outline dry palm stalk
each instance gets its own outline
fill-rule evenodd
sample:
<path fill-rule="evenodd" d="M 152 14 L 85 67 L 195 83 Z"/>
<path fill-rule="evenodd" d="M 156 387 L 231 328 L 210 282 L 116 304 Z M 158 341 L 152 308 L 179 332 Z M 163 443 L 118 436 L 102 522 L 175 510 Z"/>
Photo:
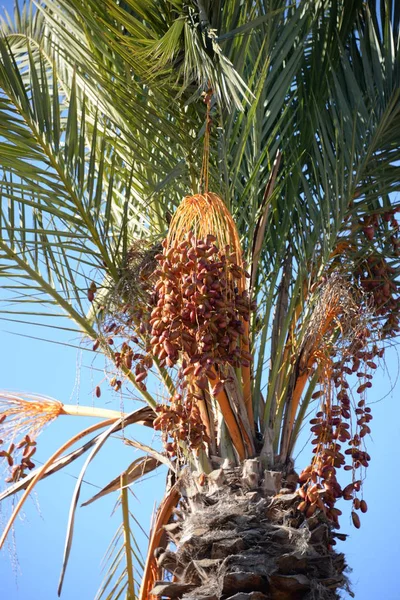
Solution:
<path fill-rule="evenodd" d="M 299 404 L 312 367 L 316 362 L 320 363 L 329 360 L 329 351 L 324 354 L 323 349 L 326 345 L 323 338 L 343 320 L 343 314 L 348 318 L 353 318 L 357 311 L 357 307 L 350 291 L 349 284 L 338 275 L 333 275 L 323 287 L 312 317 L 304 337 L 305 341 L 303 347 L 300 351 L 300 357 L 297 367 L 297 373 L 294 388 L 291 394 L 289 417 L 286 429 L 286 435 L 282 455 L 287 451 L 290 433 L 292 430 Z"/>
<path fill-rule="evenodd" d="M 142 579 L 141 589 L 140 590 L 138 600 L 154 600 L 157 598 L 150 593 L 153 588 L 158 575 L 158 569 L 155 557 L 154 552 L 159 546 L 162 538 L 165 532 L 163 527 L 168 523 L 172 515 L 172 511 L 177 505 L 181 496 L 177 485 L 174 485 L 164 498 L 158 510 L 157 514 L 150 538 L 146 562 Z"/>

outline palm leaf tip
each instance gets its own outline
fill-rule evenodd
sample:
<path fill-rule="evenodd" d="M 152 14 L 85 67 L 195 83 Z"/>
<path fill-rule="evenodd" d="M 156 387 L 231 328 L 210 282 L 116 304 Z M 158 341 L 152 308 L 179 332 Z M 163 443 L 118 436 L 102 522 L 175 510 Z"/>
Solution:
<path fill-rule="evenodd" d="M 82 506 L 86 506 L 98 499 L 121 488 L 121 481 L 123 480 L 123 486 L 129 486 L 136 481 L 140 479 L 157 468 L 162 462 L 153 457 L 149 456 L 145 456 L 137 459 L 119 476 L 114 479 L 108 484 L 103 489 L 88 500 L 81 504 Z"/>

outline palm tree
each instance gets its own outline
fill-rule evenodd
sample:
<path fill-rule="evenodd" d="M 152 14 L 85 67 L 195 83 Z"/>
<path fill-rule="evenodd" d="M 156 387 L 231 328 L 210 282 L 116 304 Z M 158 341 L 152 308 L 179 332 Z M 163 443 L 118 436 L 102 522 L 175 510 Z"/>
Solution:
<path fill-rule="evenodd" d="M 113 374 L 103 388 L 133 392 L 140 405 L 132 412 L 71 406 L 35 396 L 1 395 L 1 454 L 12 469 L 2 499 L 24 489 L 1 539 L 2 545 L 21 506 L 37 482 L 89 451 L 72 500 L 59 593 L 71 548 L 75 512 L 86 467 L 114 432 L 142 424 L 161 432 L 162 450 L 135 443 L 144 453 L 96 497 L 119 489 L 123 520 L 125 567 L 121 573 L 114 562 L 100 597 L 152 599 L 163 597 L 197 600 L 242 599 L 336 598 L 346 584 L 344 555 L 335 552 L 341 499 L 351 502 L 354 527 L 367 509 L 361 486 L 370 458 L 366 447 L 372 415 L 366 397 L 380 359 L 399 330 L 397 205 L 400 123 L 399 2 L 377 1 L 195 0 L 50 0 L 25 5 L 2 23 L 0 75 L 1 271 L 5 309 L 27 322 L 34 318 L 50 325 L 56 308 L 67 319 L 65 327 L 84 336 L 113 366 Z M 168 483 L 153 526 L 139 591 L 133 575 L 138 566 L 131 538 L 128 485 L 163 464 L 168 465 Z M 36 439 L 43 425 L 63 414 L 87 414 L 103 419 L 68 441 L 40 468 L 34 465 Z M 296 474 L 292 457 L 299 431 L 310 414 L 313 439 L 309 465 Z M 84 445 L 71 451 L 72 444 L 86 437 Z"/>

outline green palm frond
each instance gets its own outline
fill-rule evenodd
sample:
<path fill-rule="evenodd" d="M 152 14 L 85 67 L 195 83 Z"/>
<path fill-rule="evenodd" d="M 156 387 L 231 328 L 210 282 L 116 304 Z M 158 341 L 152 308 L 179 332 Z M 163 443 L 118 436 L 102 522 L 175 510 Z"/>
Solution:
<path fill-rule="evenodd" d="M 71 3 L 86 25 L 91 23 L 87 33 L 90 37 L 90 43 L 98 47 L 101 34 L 106 46 L 114 48 L 115 55 L 131 68 L 136 77 L 147 84 L 161 96 L 170 97 L 188 96 L 193 100 L 202 92 L 212 88 L 220 102 L 228 106 L 241 110 L 243 102 L 251 92 L 220 45 L 214 26 L 213 17 L 209 22 L 207 9 L 202 2 L 162 2 L 162 13 L 155 8 L 155 4 L 131 1 L 120 4 L 109 2 L 102 3 L 90 2 L 90 15 L 88 15 L 87 4 L 77 0 Z M 220 23 L 219 31 L 226 33 L 225 26 L 233 27 L 242 25 L 254 11 L 247 2 L 239 13 L 227 12 L 228 23 Z M 249 23 L 245 29 L 250 29 L 256 23 Z M 212 12 L 217 18 L 218 10 Z"/>
<path fill-rule="evenodd" d="M 138 580 L 135 574 L 133 565 L 137 564 L 137 570 L 142 571 L 144 567 L 144 561 L 137 543 L 133 535 L 130 523 L 137 521 L 129 509 L 129 489 L 126 475 L 121 475 L 120 482 L 120 495 L 117 503 L 117 507 L 121 507 L 122 513 L 122 521 L 110 544 L 104 559 L 105 567 L 108 562 L 107 571 L 100 588 L 96 596 L 96 600 L 116 600 L 124 594 L 124 597 L 134 600 L 136 598 L 135 591 L 138 587 Z"/>

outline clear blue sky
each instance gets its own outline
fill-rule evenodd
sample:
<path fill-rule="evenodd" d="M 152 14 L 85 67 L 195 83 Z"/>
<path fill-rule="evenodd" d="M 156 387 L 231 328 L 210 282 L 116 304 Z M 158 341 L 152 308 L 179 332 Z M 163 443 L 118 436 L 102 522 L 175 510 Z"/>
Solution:
<path fill-rule="evenodd" d="M 348 510 L 342 518 L 342 532 L 351 534 L 349 539 L 338 548 L 345 553 L 352 571 L 350 578 L 357 600 L 399 600 L 397 569 L 400 546 L 397 522 L 397 507 L 394 503 L 400 492 L 396 441 L 400 439 L 400 421 L 399 384 L 390 392 L 396 380 L 399 369 L 397 352 L 393 350 L 386 355 L 386 374 L 382 372 L 377 376 L 369 397 L 373 409 L 372 436 L 367 443 L 372 459 L 363 491 L 370 510 L 362 518 L 362 528 L 357 531 L 351 526 Z M 63 471 L 41 482 L 34 497 L 26 503 L 23 518 L 16 523 L 14 541 L 0 555 L 0 600 L 55 600 L 70 501 L 82 458 Z M 33 336 L 54 338 L 56 334 L 36 327 L 21 327 L 0 320 L 0 389 L 18 390 L 51 396 L 65 403 L 91 404 L 94 400 L 93 389 L 102 375 L 90 368 L 93 355 L 66 347 L 9 334 L 10 329 Z M 64 586 L 63 600 L 93 600 L 101 580 L 101 560 L 120 522 L 120 511 L 111 516 L 117 495 L 101 499 L 88 507 L 78 509 L 74 542 Z M 114 440 L 101 450 L 88 470 L 82 492 L 82 501 L 88 498 L 125 468 L 138 454 Z M 39 439 L 37 461 L 45 461 L 54 450 L 72 435 L 90 424 L 93 420 L 70 417 L 63 417 L 46 429 Z M 137 497 L 131 501 L 131 509 L 140 523 L 147 529 L 155 502 L 163 488 L 165 473 L 161 469 L 159 474 L 132 488 Z M 104 385 L 101 402 L 111 408 L 120 409 L 120 397 L 107 391 Z M 297 461 L 298 471 L 306 464 L 311 451 L 308 445 Z M 131 436 L 148 441 L 139 427 L 133 426 L 128 430 Z M 10 503 L 0 507 L 0 521 L 2 525 L 10 511 Z M 137 529 L 137 538 L 145 554 L 146 540 Z M 123 408 L 129 411 L 132 405 L 128 399 Z M 349 509 L 349 503 L 342 502 L 341 510 Z M 6 2 L 2 5 L 8 9 L 13 2 Z M 64 341 L 77 343 L 64 335 Z M 101 360 L 95 366 L 102 367 Z"/>

